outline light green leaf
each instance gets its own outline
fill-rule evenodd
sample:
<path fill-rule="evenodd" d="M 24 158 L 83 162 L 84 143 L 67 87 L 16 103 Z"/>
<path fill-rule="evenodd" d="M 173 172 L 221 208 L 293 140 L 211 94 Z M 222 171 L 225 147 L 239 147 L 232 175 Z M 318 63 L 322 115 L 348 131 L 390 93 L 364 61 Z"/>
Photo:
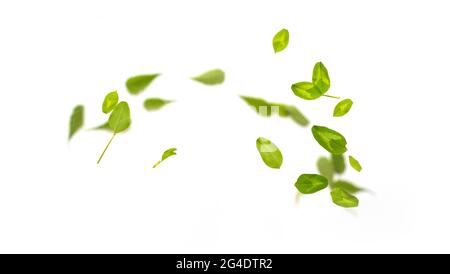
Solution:
<path fill-rule="evenodd" d="M 151 84 L 153 80 L 157 78 L 160 74 L 149 74 L 145 75 L 140 75 L 132 77 L 129 78 L 126 82 L 126 86 L 130 94 L 136 95 L 140 93 L 144 90 Z"/>
<path fill-rule="evenodd" d="M 364 189 L 358 186 L 357 186 L 350 182 L 342 180 L 339 180 L 332 184 L 332 188 L 339 188 L 349 193 L 357 193 L 363 191 L 364 191 Z"/>
<path fill-rule="evenodd" d="M 206 85 L 215 85 L 223 83 L 225 79 L 225 74 L 222 70 L 218 69 L 214 69 L 192 78 L 192 80 L 193 80 L 197 81 Z"/>
<path fill-rule="evenodd" d="M 252 106 L 257 113 L 263 116 L 271 116 L 272 113 L 271 104 L 263 99 L 259 98 L 244 96 L 240 96 L 248 105 Z"/>
<path fill-rule="evenodd" d="M 336 131 L 333 130 L 326 127 L 316 125 L 312 127 L 312 133 L 317 142 L 325 149 L 329 152 L 333 154 L 344 154 L 347 150 L 346 145 L 347 143 L 345 137 Z"/>
<path fill-rule="evenodd" d="M 262 159 L 266 165 L 272 168 L 278 169 L 281 167 L 283 159 L 282 154 L 278 147 L 269 140 L 261 137 L 257 139 L 256 144 L 258 150 L 260 154 Z"/>
<path fill-rule="evenodd" d="M 149 98 L 144 101 L 144 108 L 149 111 L 157 110 L 172 102 L 171 100 L 167 100 L 159 98 Z"/>
<path fill-rule="evenodd" d="M 307 126 L 309 123 L 308 119 L 294 106 L 286 105 L 284 106 L 287 113 L 287 116 L 291 117 L 293 121 L 302 126 Z M 280 114 L 281 116 L 281 112 L 280 110 Z"/>
<path fill-rule="evenodd" d="M 109 93 L 105 96 L 102 107 L 103 114 L 104 113 L 106 114 L 112 111 L 117 104 L 119 99 L 117 91 L 114 91 Z"/>
<path fill-rule="evenodd" d="M 317 62 L 314 67 L 313 71 L 312 82 L 317 89 L 323 94 L 327 92 L 330 87 L 330 80 L 327 69 L 326 68 L 323 64 L 322 62 Z"/>
<path fill-rule="evenodd" d="M 335 173 L 340 174 L 344 173 L 344 172 L 346 168 L 345 159 L 343 155 L 344 154 L 337 154 L 339 155 L 331 154 L 331 157 Z"/>
<path fill-rule="evenodd" d="M 349 161 L 350 165 L 357 171 L 359 172 L 363 169 L 362 168 L 360 164 L 354 157 L 350 155 L 349 157 Z"/>
<path fill-rule="evenodd" d="M 320 175 L 314 174 L 303 174 L 299 176 L 295 185 L 299 192 L 303 193 L 304 194 L 311 194 L 319 191 L 327 187 L 328 185 L 328 181 L 326 177 Z"/>
<path fill-rule="evenodd" d="M 70 140 L 79 129 L 81 129 L 84 123 L 84 107 L 81 105 L 77 105 L 73 110 L 70 118 L 69 129 L 69 135 L 68 139 Z"/>
<path fill-rule="evenodd" d="M 130 125 L 131 122 L 130 111 L 129 107 L 127 102 L 120 102 L 113 111 L 110 116 L 108 122 L 111 129 L 114 133 L 118 133 L 123 131 L 127 129 Z"/>
<path fill-rule="evenodd" d="M 317 168 L 320 174 L 327 178 L 329 182 L 332 182 L 333 181 L 334 169 L 331 160 L 326 157 L 320 157 L 317 161 Z"/>
<path fill-rule="evenodd" d="M 351 108 L 353 103 L 351 99 L 346 99 L 341 101 L 335 106 L 333 114 L 334 117 L 339 117 L 343 116 L 348 113 Z"/>
<path fill-rule="evenodd" d="M 346 191 L 340 188 L 334 188 L 331 192 L 332 201 L 337 205 L 347 208 L 353 207 L 357 207 L 359 203 L 359 201 L 357 198 Z"/>
<path fill-rule="evenodd" d="M 288 46 L 289 40 L 289 33 L 287 29 L 282 29 L 273 37 L 273 41 L 272 42 L 275 53 L 279 52 L 283 50 Z"/>
<path fill-rule="evenodd" d="M 322 96 L 324 93 L 316 87 L 313 83 L 307 82 L 300 82 L 292 85 L 291 88 L 295 95 L 303 99 L 308 100 L 313 100 L 318 98 Z"/>
<path fill-rule="evenodd" d="M 109 122 L 108 121 L 91 129 L 92 130 L 103 130 L 112 131 L 109 125 Z"/>
<path fill-rule="evenodd" d="M 176 155 L 176 150 L 178 149 L 174 148 L 170 148 L 166 150 L 163 154 L 161 160 L 160 160 L 153 165 L 153 168 L 157 167 L 160 163 L 166 159 L 171 156 Z"/>

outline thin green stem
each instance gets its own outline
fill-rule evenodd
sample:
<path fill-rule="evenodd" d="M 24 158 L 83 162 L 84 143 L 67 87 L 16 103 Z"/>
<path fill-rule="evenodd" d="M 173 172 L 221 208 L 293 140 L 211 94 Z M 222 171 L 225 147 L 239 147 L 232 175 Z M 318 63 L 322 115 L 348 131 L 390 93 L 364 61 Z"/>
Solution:
<path fill-rule="evenodd" d="M 99 164 L 105 153 L 111 143 L 114 138 L 116 134 L 117 133 L 113 133 L 112 137 L 111 138 L 107 144 L 105 148 L 102 153 L 97 162 L 97 164 Z"/>
<path fill-rule="evenodd" d="M 323 96 L 336 99 L 340 99 L 340 97 L 338 96 L 336 96 L 324 94 L 325 95 L 321 95 Z"/>

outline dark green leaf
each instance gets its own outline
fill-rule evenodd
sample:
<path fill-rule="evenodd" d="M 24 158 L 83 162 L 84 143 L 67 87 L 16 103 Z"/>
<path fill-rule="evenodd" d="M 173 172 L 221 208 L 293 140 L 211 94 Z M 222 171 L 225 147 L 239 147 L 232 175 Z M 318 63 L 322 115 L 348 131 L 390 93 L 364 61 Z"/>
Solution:
<path fill-rule="evenodd" d="M 83 126 L 84 122 L 84 107 L 81 105 L 77 105 L 73 110 L 70 118 L 69 129 L 69 140 L 73 137 L 76 132 Z"/>
<path fill-rule="evenodd" d="M 344 173 L 346 167 L 345 160 L 343 154 L 337 154 L 339 155 L 331 154 L 331 157 L 335 173 L 340 174 Z"/>
<path fill-rule="evenodd" d="M 112 111 L 117 104 L 119 99 L 117 91 L 114 91 L 109 93 L 105 96 L 102 107 L 103 114 L 104 113 L 106 114 Z"/>
<path fill-rule="evenodd" d="M 353 207 L 357 207 L 359 203 L 359 201 L 357 198 L 346 191 L 340 188 L 334 188 L 331 192 L 332 201 L 337 205 L 347 208 Z"/>
<path fill-rule="evenodd" d="M 301 175 L 300 175 L 295 184 L 295 185 L 299 192 L 303 193 L 304 194 L 311 194 L 319 191 L 327 187 L 328 185 L 328 181 L 326 177 L 320 175 L 314 174 L 303 174 Z"/>
<path fill-rule="evenodd" d="M 320 174 L 327 178 L 329 182 L 332 182 L 333 180 L 334 171 L 332 162 L 331 161 L 331 160 L 326 157 L 320 157 L 317 161 L 317 168 Z"/>
<path fill-rule="evenodd" d="M 161 160 L 158 161 L 158 162 L 153 165 L 153 168 L 157 167 L 160 163 L 166 159 L 171 156 L 176 155 L 176 150 L 178 149 L 174 148 L 169 148 L 171 149 L 167 149 L 163 154 Z"/>
<path fill-rule="evenodd" d="M 136 95 L 140 93 L 144 90 L 151 84 L 153 80 L 159 76 L 161 74 L 148 74 L 146 75 L 140 75 L 129 78 L 126 82 L 126 86 L 130 94 Z"/>
<path fill-rule="evenodd" d="M 111 114 L 108 122 L 111 129 L 114 133 L 118 133 L 123 131 L 127 129 L 130 125 L 131 121 L 130 114 L 130 110 L 127 102 L 120 102 L 115 108 Z"/>
<path fill-rule="evenodd" d="M 157 110 L 172 102 L 171 100 L 166 100 L 158 98 L 149 98 L 144 101 L 144 108 L 149 111 Z"/>
<path fill-rule="evenodd" d="M 348 192 L 349 193 L 357 193 L 363 191 L 364 189 L 357 186 L 347 181 L 341 180 L 339 180 L 332 184 L 332 188 L 339 188 Z"/>
<path fill-rule="evenodd" d="M 326 68 L 323 64 L 322 62 L 317 62 L 314 67 L 313 71 L 312 82 L 317 89 L 323 94 L 327 92 L 330 87 L 330 80 L 327 69 Z"/>
<path fill-rule="evenodd" d="M 360 164 L 353 156 L 349 156 L 349 162 L 352 167 L 357 171 L 359 172 L 363 169 L 362 168 Z"/>
<path fill-rule="evenodd" d="M 351 108 L 353 103 L 351 99 L 346 99 L 341 101 L 335 106 L 333 114 L 334 117 L 339 117 L 343 116 L 348 113 Z"/>
<path fill-rule="evenodd" d="M 273 41 L 272 42 L 275 53 L 279 52 L 283 50 L 288 46 L 289 40 L 289 33 L 287 29 L 282 29 L 273 37 Z"/>
<path fill-rule="evenodd" d="M 269 140 L 261 137 L 259 138 L 258 138 L 256 142 L 257 148 L 260 154 L 262 159 L 267 166 L 277 169 L 281 167 L 283 159 L 282 154 L 278 147 Z"/>
<path fill-rule="evenodd" d="M 322 96 L 324 93 L 316 87 L 313 83 L 307 82 L 300 82 L 292 85 L 291 88 L 295 95 L 303 99 L 308 100 L 313 100 L 318 98 Z"/>
<path fill-rule="evenodd" d="M 346 145 L 347 143 L 345 137 L 336 131 L 333 130 L 326 127 L 320 126 L 312 126 L 312 133 L 317 142 L 324 148 L 328 151 L 333 154 L 344 154 L 347 150 Z"/>
<path fill-rule="evenodd" d="M 192 78 L 194 80 L 202 83 L 206 85 L 215 85 L 223 83 L 225 79 L 225 74 L 222 70 L 218 69 L 214 69 Z"/>

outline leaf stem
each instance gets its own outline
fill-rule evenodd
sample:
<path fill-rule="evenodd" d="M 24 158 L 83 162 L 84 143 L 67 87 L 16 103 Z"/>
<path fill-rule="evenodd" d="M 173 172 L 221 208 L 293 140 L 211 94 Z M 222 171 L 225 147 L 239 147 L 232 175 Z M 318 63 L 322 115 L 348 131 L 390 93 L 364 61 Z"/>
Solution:
<path fill-rule="evenodd" d="M 111 138 L 107 144 L 105 148 L 102 153 L 97 162 L 97 164 L 99 164 L 105 153 L 111 143 L 114 138 L 116 134 L 117 133 L 113 133 L 112 137 Z"/>
<path fill-rule="evenodd" d="M 340 97 L 338 96 L 336 96 L 324 94 L 325 95 L 321 95 L 323 96 L 336 99 L 340 99 Z"/>

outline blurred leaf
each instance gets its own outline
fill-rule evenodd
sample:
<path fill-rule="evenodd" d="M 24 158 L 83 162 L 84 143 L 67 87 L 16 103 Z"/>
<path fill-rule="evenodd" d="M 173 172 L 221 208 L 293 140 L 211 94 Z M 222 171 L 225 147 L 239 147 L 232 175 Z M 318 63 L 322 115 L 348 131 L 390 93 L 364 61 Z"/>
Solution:
<path fill-rule="evenodd" d="M 332 162 L 326 157 L 320 157 L 317 162 L 317 168 L 320 174 L 327 178 L 329 182 L 332 182 L 333 180 L 334 170 Z"/>
<path fill-rule="evenodd" d="M 261 137 L 259 138 L 258 138 L 256 142 L 257 148 L 260 154 L 262 159 L 266 165 L 272 168 L 278 169 L 281 167 L 283 159 L 282 154 L 278 147 L 269 140 Z"/>
<path fill-rule="evenodd" d="M 342 154 L 347 151 L 346 144 L 347 144 L 346 140 L 343 135 L 333 130 L 326 127 L 316 125 L 312 127 L 312 133 L 317 142 L 324 148 L 328 151 L 333 154 Z"/>
<path fill-rule="evenodd" d="M 77 132 L 81 129 L 84 123 L 84 107 L 81 105 L 77 105 L 73 110 L 70 118 L 69 129 L 69 135 L 68 139 L 70 140 L 74 135 Z"/>
<path fill-rule="evenodd" d="M 350 155 L 349 157 L 349 161 L 350 165 L 357 171 L 359 172 L 363 169 L 362 168 L 360 164 L 354 157 Z"/>
<path fill-rule="evenodd" d="M 317 62 L 314 67 L 313 71 L 312 82 L 317 89 L 323 94 L 327 92 L 330 87 L 330 80 L 327 69 L 326 68 L 322 62 Z"/>
<path fill-rule="evenodd" d="M 308 100 L 313 100 L 318 98 L 322 96 L 324 93 L 319 90 L 313 83 L 307 82 L 299 82 L 292 85 L 291 88 L 295 95 L 303 99 Z"/>
<path fill-rule="evenodd" d="M 160 163 L 166 159 L 171 156 L 176 155 L 176 150 L 178 149 L 174 148 L 170 148 L 166 150 L 163 154 L 161 160 L 160 160 L 156 163 L 153 165 L 153 168 L 157 167 Z"/>
<path fill-rule="evenodd" d="M 299 176 L 295 185 L 299 192 L 303 193 L 304 194 L 311 194 L 319 191 L 327 187 L 328 185 L 328 181 L 326 177 L 320 175 L 314 174 L 303 174 Z"/>
<path fill-rule="evenodd" d="M 347 208 L 353 207 L 357 207 L 359 203 L 359 201 L 357 198 L 346 191 L 340 188 L 334 188 L 331 192 L 332 201 L 337 205 Z"/>
<path fill-rule="evenodd" d="M 357 193 L 363 191 L 364 191 L 364 189 L 357 186 L 350 182 L 342 180 L 339 180 L 332 184 L 332 188 L 339 188 L 349 193 Z"/>
<path fill-rule="evenodd" d="M 291 117 L 293 121 L 302 126 L 307 126 L 309 123 L 308 119 L 294 106 L 287 105 L 285 106 L 284 106 L 287 113 L 287 116 Z"/>
<path fill-rule="evenodd" d="M 343 116 L 348 113 L 351 108 L 353 103 L 351 99 L 346 99 L 341 101 L 335 106 L 333 114 L 334 117 L 339 117 Z"/>
<path fill-rule="evenodd" d="M 225 74 L 222 70 L 218 69 L 214 69 L 192 78 L 193 80 L 197 81 L 206 85 L 215 85 L 223 83 L 225 79 Z"/>
<path fill-rule="evenodd" d="M 344 173 L 344 172 L 346 168 L 345 159 L 343 155 L 344 154 L 335 155 L 337 154 L 331 154 L 331 157 L 335 173 L 340 174 Z"/>
<path fill-rule="evenodd" d="M 153 80 L 157 78 L 160 74 L 149 74 L 145 75 L 140 75 L 132 77 L 129 78 L 126 82 L 126 86 L 130 94 L 136 95 L 140 93 L 144 90 L 151 84 Z"/>
<path fill-rule="evenodd" d="M 275 53 L 279 52 L 283 50 L 288 46 L 289 40 L 289 33 L 287 29 L 282 29 L 273 37 L 273 41 L 272 42 Z"/>
<path fill-rule="evenodd" d="M 109 125 L 109 122 L 108 121 L 100 125 L 93 128 L 91 129 L 94 130 L 103 130 L 112 131 Z"/>
<path fill-rule="evenodd" d="M 144 101 L 144 108 L 149 111 L 157 110 L 172 102 L 171 100 L 166 100 L 158 98 L 149 98 Z"/>
<path fill-rule="evenodd" d="M 102 107 L 103 114 L 104 113 L 106 114 L 112 111 L 117 104 L 119 99 L 117 91 L 114 91 L 109 93 L 105 96 Z"/>

